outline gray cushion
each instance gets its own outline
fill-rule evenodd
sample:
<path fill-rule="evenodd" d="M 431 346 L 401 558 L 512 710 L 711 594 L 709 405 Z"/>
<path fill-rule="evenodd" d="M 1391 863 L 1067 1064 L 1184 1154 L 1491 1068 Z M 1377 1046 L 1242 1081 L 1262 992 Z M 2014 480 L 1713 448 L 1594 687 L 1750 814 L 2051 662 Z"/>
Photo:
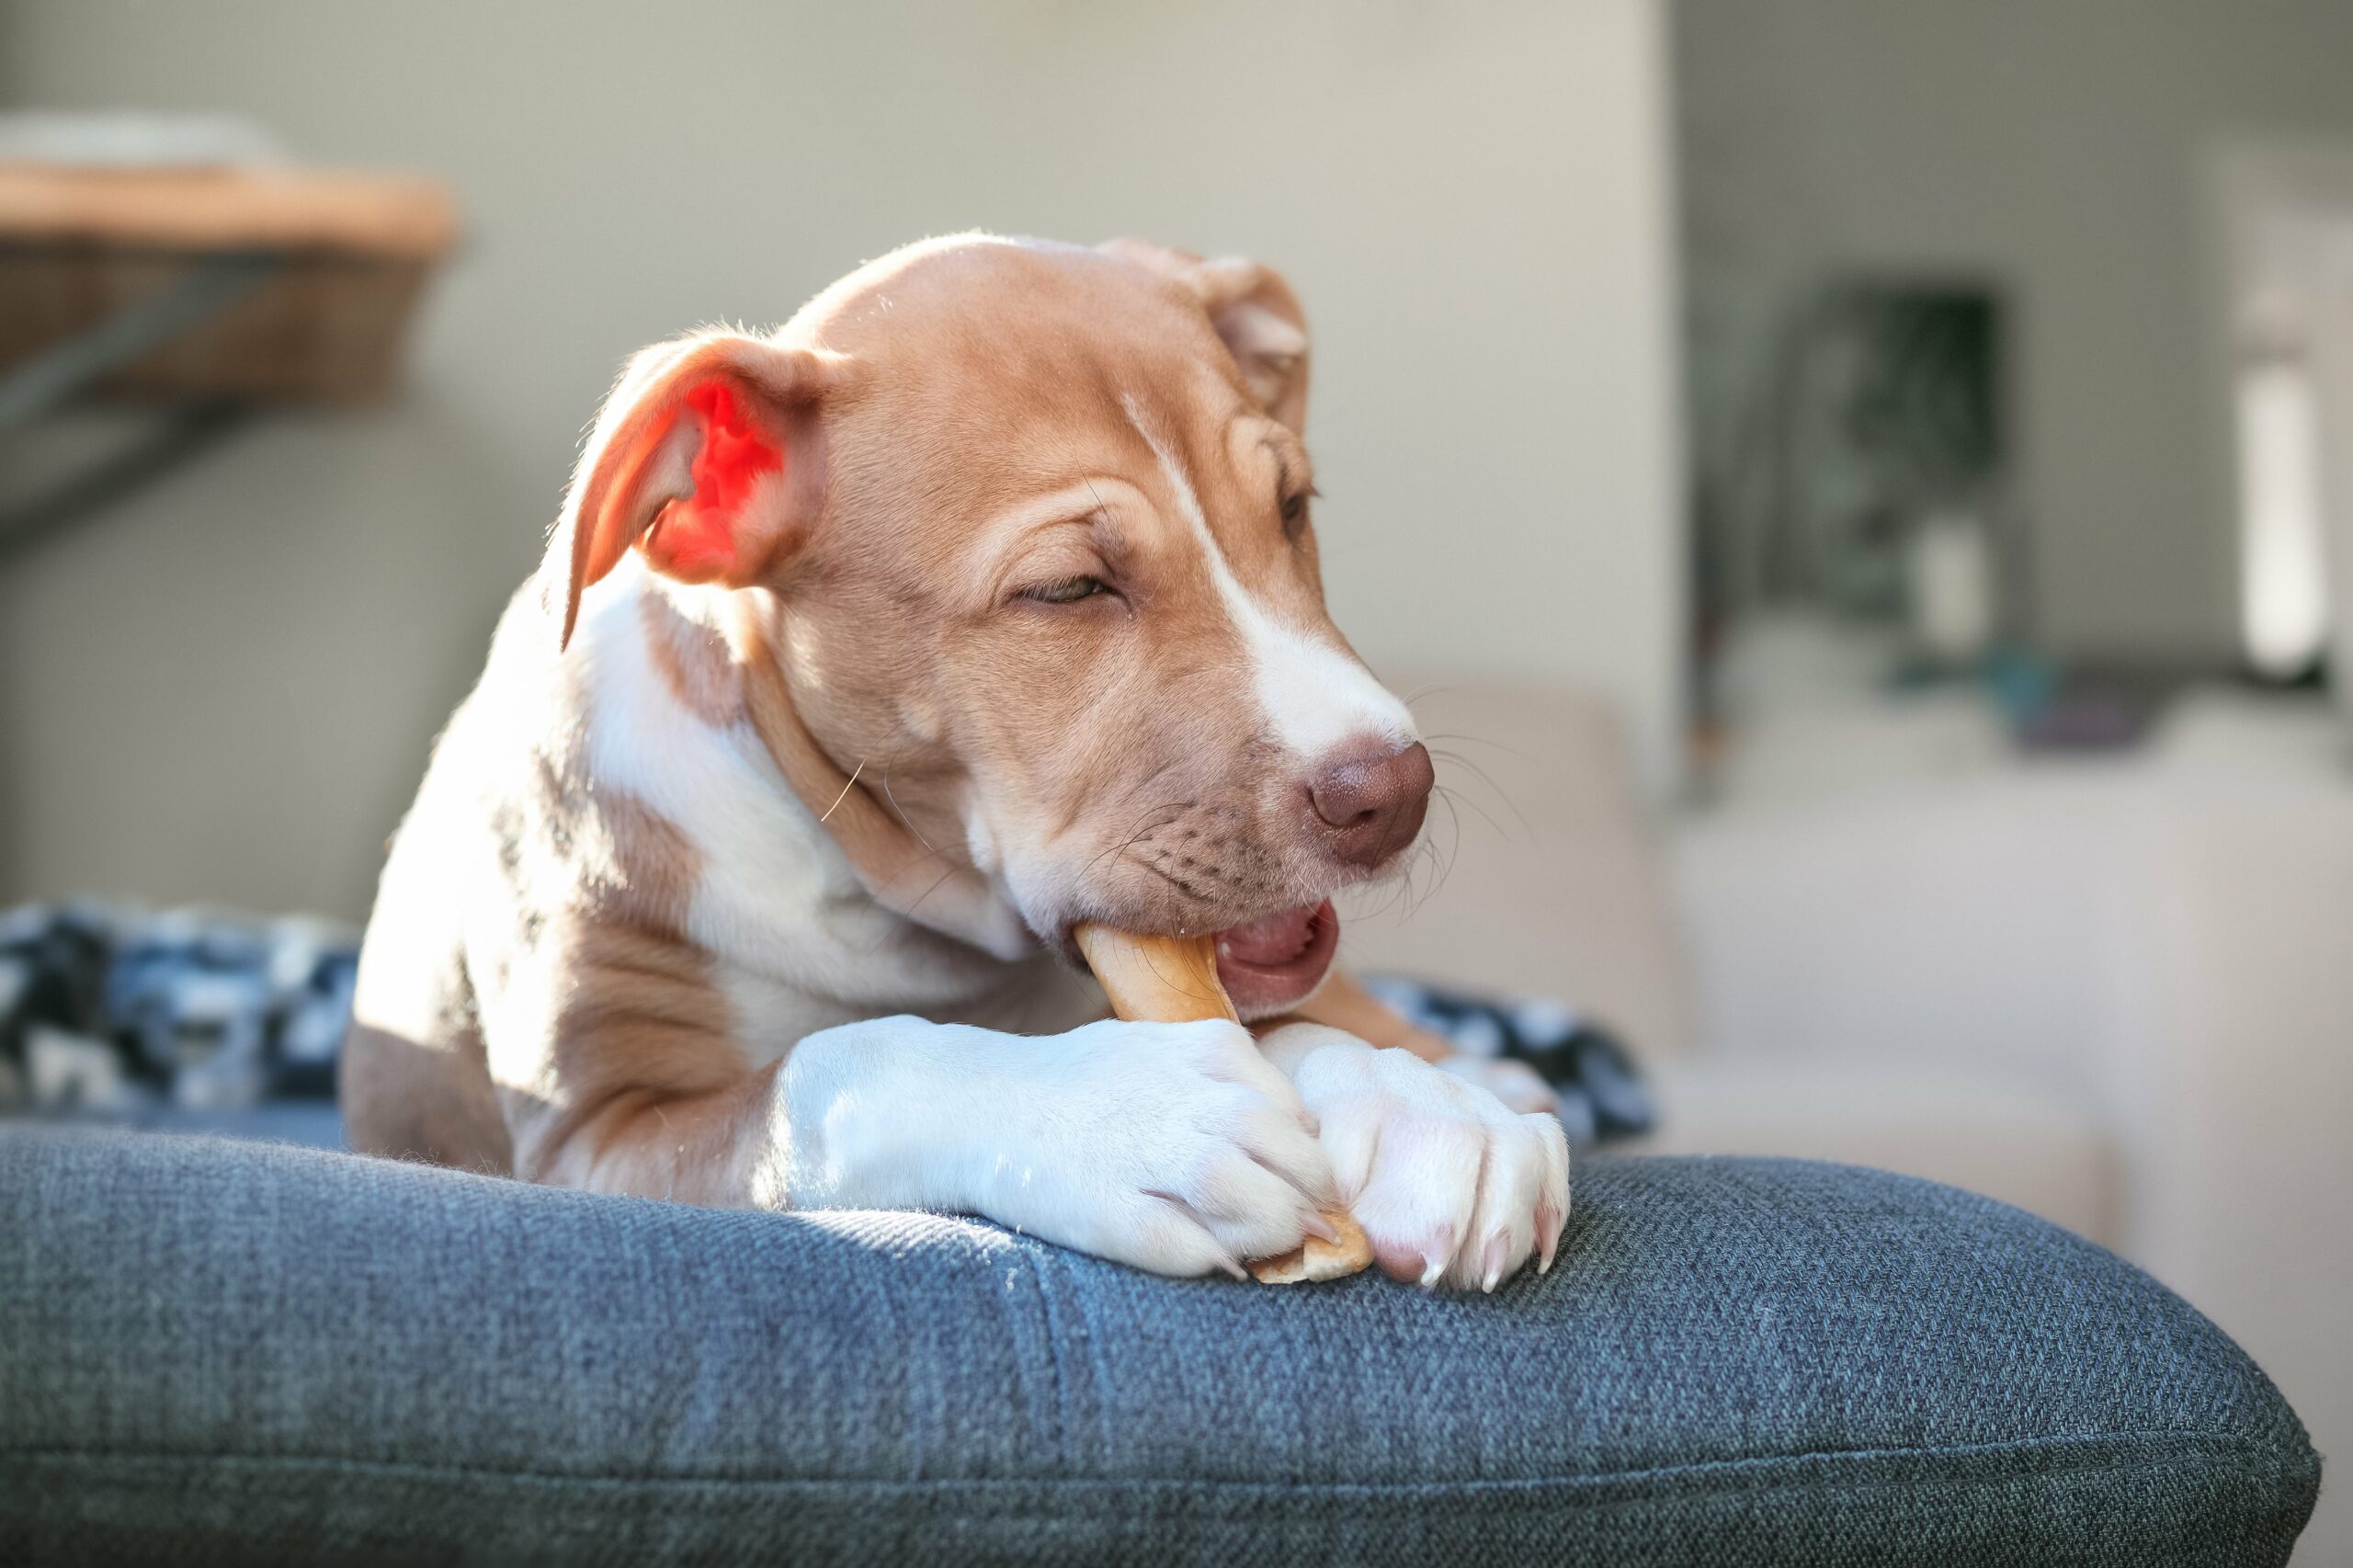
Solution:
<path fill-rule="evenodd" d="M 1483 1297 L 1430 1296 L 1376 1278 L 1295 1290 L 1157 1279 L 956 1219 L 912 1215 L 771 1216 L 608 1199 L 305 1150 L 142 1134 L 0 1132 L 0 1538 L 27 1561 L 976 1561 L 2234 1563 L 2283 1562 L 2316 1494 L 2319 1463 L 2279 1392 L 2222 1333 L 2142 1273 L 2050 1225 L 1957 1190 L 1859 1170 L 1765 1160 L 1601 1159 L 1584 1167 L 1560 1265 Z"/>

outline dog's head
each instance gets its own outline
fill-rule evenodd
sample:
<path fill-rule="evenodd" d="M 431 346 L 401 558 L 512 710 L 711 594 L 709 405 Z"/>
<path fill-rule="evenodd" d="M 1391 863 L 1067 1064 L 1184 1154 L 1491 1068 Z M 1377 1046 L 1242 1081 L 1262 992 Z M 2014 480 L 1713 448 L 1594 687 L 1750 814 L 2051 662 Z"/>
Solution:
<path fill-rule="evenodd" d="M 969 237 L 913 246 L 852 274 L 769 337 L 709 332 L 648 351 L 632 363 L 591 437 L 557 542 L 570 551 L 566 636 L 581 593 L 633 548 L 663 577 L 735 589 L 759 631 L 738 646 L 779 678 L 809 737 L 948 869 L 968 859 L 1040 937 L 1062 949 L 1082 919 L 1158 932 L 1221 932 L 1223 975 L 1245 1012 L 1293 1002 L 1322 977 L 1336 934 L 1328 895 L 1396 866 L 1421 827 L 1432 771 L 1405 708 L 1371 676 L 1327 617 L 1319 573 L 1303 426 L 1309 344 L 1292 291 L 1269 269 L 1120 241 L 1098 250 Z"/>

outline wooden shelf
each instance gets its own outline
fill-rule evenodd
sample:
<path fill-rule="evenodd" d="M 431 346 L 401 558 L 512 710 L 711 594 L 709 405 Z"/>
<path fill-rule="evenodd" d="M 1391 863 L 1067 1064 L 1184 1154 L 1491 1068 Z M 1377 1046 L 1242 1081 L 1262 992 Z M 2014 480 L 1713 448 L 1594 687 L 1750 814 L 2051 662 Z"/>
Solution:
<path fill-rule="evenodd" d="M 0 163 L 0 431 L 26 425 L 74 401 L 94 397 L 153 403 L 162 415 L 150 437 L 47 493 L 0 510 L 0 557 L 28 547 L 176 467 L 235 429 L 256 406 L 288 403 L 353 404 L 381 397 L 394 384 L 402 340 L 428 272 L 456 241 L 456 208 L 446 188 L 430 180 L 397 176 L 269 169 L 123 169 Z"/>
<path fill-rule="evenodd" d="M 428 270 L 455 243 L 455 203 L 438 183 L 408 176 L 289 170 L 144 171 L 0 165 L 0 369 L 19 365 L 186 281 L 224 257 L 265 262 L 268 272 L 210 314 L 95 378 L 76 392 L 179 401 L 228 397 L 354 403 L 381 396 L 393 382 L 401 339 Z"/>

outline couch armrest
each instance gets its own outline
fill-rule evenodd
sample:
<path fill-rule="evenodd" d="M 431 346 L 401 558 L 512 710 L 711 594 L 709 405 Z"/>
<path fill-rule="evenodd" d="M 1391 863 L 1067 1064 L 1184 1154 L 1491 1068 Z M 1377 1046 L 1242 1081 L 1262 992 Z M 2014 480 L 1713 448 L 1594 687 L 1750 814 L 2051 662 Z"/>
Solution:
<path fill-rule="evenodd" d="M 2105 1245 L 2119 1245 L 2122 1231 L 2120 1151 L 2099 1117 L 2061 1096 L 1967 1069 L 1889 1062 L 1796 1061 L 1768 1063 L 1703 1058 L 1661 1064 L 1652 1074 L 1660 1130 L 1631 1147 L 1643 1153 L 1790 1156 L 1872 1166 L 1961 1187 L 2016 1205 Z"/>
<path fill-rule="evenodd" d="M 1517 1562 L 2283 1562 L 2313 1502 L 2319 1466 L 2292 1412 L 2231 1342 L 2150 1278 L 2072 1235 L 1980 1197 L 1880 1174 L 1784 1161 L 1598 1159 L 1586 1166 L 1556 1267 L 1484 1295 L 1428 1294 L 1372 1275 L 1318 1288 L 1159 1279 L 962 1221 L 917 1214 L 743 1214 L 619 1199 L 307 1150 L 136 1134 L 0 1135 L 0 1534 L 26 1562 L 794 1561 Z"/>

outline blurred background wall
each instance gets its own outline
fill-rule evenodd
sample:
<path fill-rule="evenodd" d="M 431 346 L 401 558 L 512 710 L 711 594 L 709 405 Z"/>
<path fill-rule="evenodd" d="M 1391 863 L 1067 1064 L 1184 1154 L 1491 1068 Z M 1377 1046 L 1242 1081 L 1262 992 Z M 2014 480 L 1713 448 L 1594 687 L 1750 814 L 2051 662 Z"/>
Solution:
<path fill-rule="evenodd" d="M 2353 132 L 2353 6 L 2341 0 L 1971 0 L 1970 4 L 1884 5 L 1878 0 L 1686 0 L 1673 8 L 1687 265 L 1699 305 L 1726 304 L 1836 269 L 1994 282 L 2018 316 L 2008 340 L 2026 551 L 2024 632 L 2052 654 L 2211 666 L 2237 653 L 2236 527 L 2227 413 L 2213 369 L 2219 284 L 2199 166 L 2226 137 L 2252 133 L 2288 139 Z"/>
<path fill-rule="evenodd" d="M 1380 670 L 1534 675 L 1597 684 L 1631 714 L 1653 784 L 1669 778 L 1678 701 L 1679 557 L 1663 22 L 1649 1 L 1240 5 L 528 5 L 415 0 L 397 6 L 0 0 L 0 105 L 63 109 L 228 110 L 257 119 L 305 161 L 424 169 L 455 184 L 469 227 L 462 256 L 432 289 L 407 390 L 388 412 L 269 419 L 193 471 L 0 570 L 0 901 L 82 891 L 362 915 L 386 837 L 421 776 L 428 740 L 478 670 L 497 609 L 535 560 L 583 426 L 625 354 L 712 317 L 776 322 L 839 273 L 908 239 L 972 226 L 1089 241 L 1126 233 L 1273 260 L 1297 285 L 1316 332 L 1315 443 L 1330 595 L 1339 620 Z"/>

